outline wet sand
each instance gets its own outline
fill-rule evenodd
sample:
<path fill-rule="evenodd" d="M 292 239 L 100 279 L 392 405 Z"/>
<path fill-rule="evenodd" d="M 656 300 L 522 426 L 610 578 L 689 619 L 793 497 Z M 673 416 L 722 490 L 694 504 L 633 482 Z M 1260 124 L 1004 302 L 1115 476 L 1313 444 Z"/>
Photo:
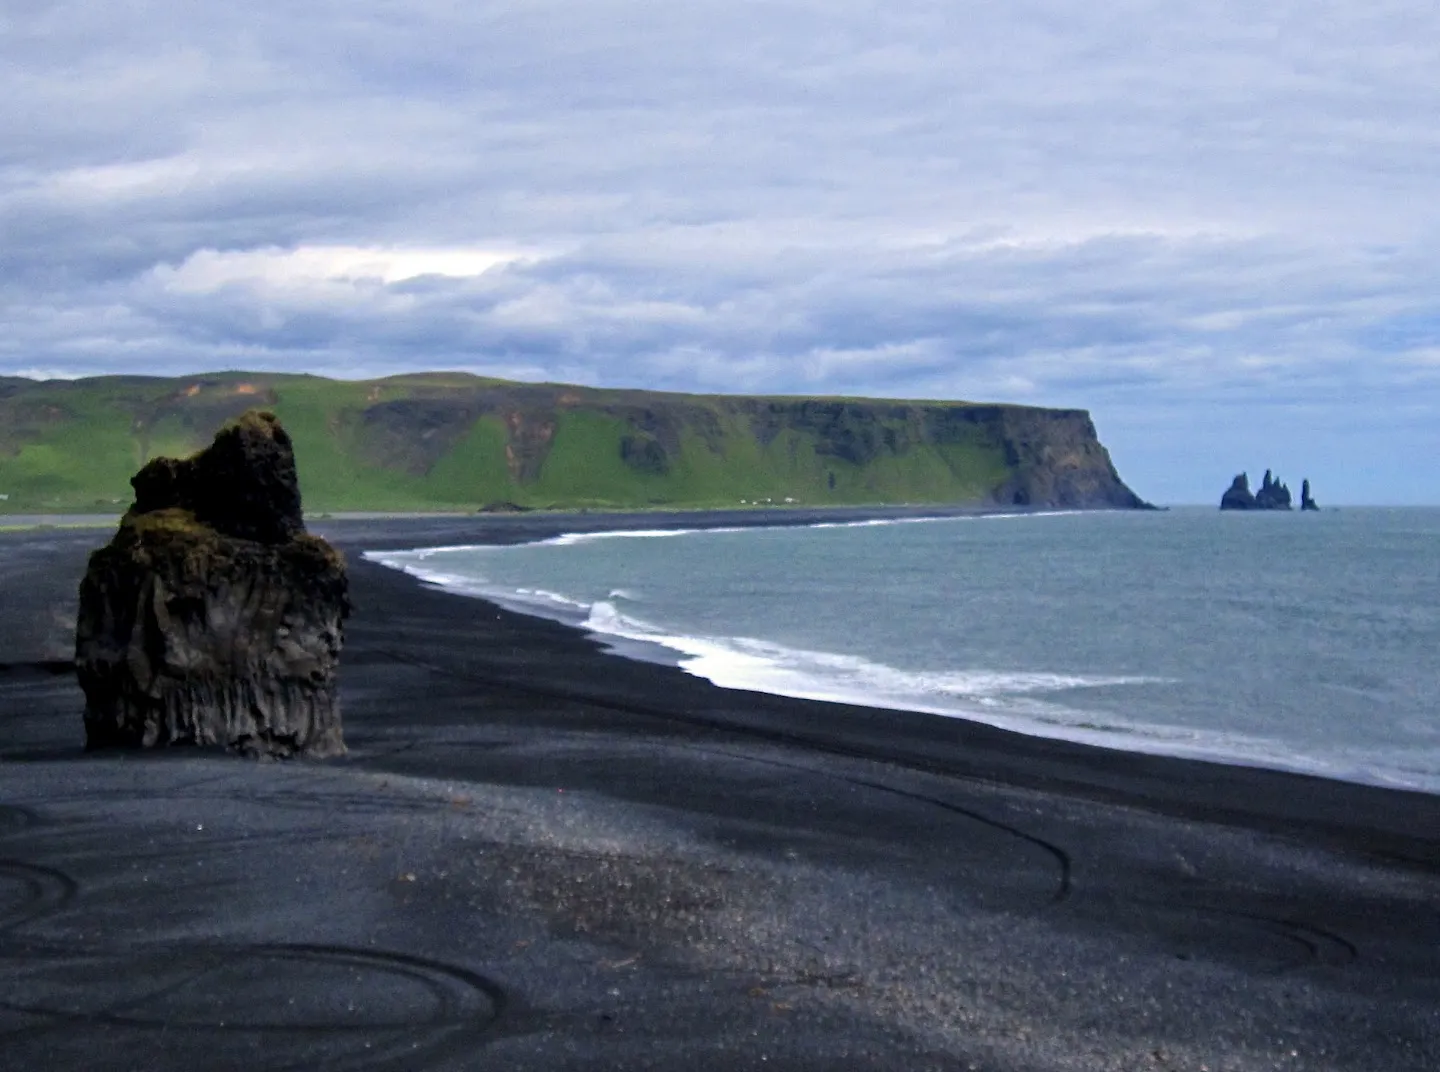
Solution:
<path fill-rule="evenodd" d="M 96 531 L 0 532 L 0 1068 L 66 1069 L 944 1069 L 1011 1070 L 1202 1069 L 1418 1070 L 1440 1068 L 1440 798 L 1237 767 L 1120 753 L 1016 735 L 960 721 L 721 690 L 673 669 L 619 659 L 573 630 L 440 592 L 358 558 L 362 548 L 519 539 L 615 521 L 527 517 L 313 522 L 350 553 L 355 610 L 341 672 L 348 758 L 328 763 L 256 763 L 179 748 L 162 754 L 83 754 L 80 695 L 66 662 L 74 590 Z M 620 522 L 645 527 L 698 520 L 649 516 Z"/>

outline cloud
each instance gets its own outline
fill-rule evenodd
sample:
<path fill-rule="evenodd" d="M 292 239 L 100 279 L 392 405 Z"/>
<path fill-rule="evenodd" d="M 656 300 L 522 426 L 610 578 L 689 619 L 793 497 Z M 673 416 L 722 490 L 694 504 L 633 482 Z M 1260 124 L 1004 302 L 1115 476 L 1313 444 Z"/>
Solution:
<path fill-rule="evenodd" d="M 698 0 L 666 7 L 629 0 L 498 0 L 476 5 L 378 0 L 298 8 L 269 0 L 229 8 L 161 0 L 123 6 L 66 0 L 10 5 L 0 40 L 0 225 L 6 237 L 0 281 L 0 371 L 173 372 L 228 366 L 364 375 L 446 365 L 505 375 L 670 388 L 989 398 L 1091 407 L 1109 439 L 1145 444 L 1146 413 L 1164 412 L 1196 438 L 1192 455 L 1221 454 L 1261 409 L 1273 443 L 1309 435 L 1300 421 L 1383 427 L 1383 412 L 1439 405 L 1440 279 L 1439 112 L 1440 9 L 1394 0 L 1189 6 L 1134 0 L 1087 8 L 1052 0 L 1003 5 L 909 0 L 882 8 L 855 0 Z M 1139 445 L 1123 469 L 1168 481 Z M 1403 495 L 1440 498 L 1440 484 L 1410 475 Z M 1188 460 L 1188 480 L 1198 496 L 1202 461 Z"/>
<path fill-rule="evenodd" d="M 149 273 L 151 279 L 166 291 L 182 294 L 209 294 L 231 287 L 249 287 L 277 296 L 292 292 L 302 293 L 316 287 L 332 289 L 369 284 L 383 286 L 427 276 L 462 278 L 478 276 L 495 267 L 523 259 L 523 253 L 473 248 L 371 248 L 352 246 L 305 246 L 287 250 L 272 247 L 239 251 L 197 250 L 178 265 L 159 265 Z"/>

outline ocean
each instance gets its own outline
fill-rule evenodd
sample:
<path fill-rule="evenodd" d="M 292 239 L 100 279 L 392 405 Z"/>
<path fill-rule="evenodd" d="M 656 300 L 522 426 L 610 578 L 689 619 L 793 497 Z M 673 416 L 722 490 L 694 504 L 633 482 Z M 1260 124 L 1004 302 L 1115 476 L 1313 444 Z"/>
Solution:
<path fill-rule="evenodd" d="M 878 707 L 970 719 L 1021 732 L 1125 749 L 1299 771 L 1346 780 L 1440 793 L 1440 510 L 1361 508 L 1300 513 L 1230 513 L 1186 507 L 1165 512 L 1098 512 L 891 520 L 778 528 L 642 531 L 568 535 L 526 545 L 371 551 L 366 556 L 444 588 L 585 628 L 622 656 L 667 661 L 723 687 Z"/>

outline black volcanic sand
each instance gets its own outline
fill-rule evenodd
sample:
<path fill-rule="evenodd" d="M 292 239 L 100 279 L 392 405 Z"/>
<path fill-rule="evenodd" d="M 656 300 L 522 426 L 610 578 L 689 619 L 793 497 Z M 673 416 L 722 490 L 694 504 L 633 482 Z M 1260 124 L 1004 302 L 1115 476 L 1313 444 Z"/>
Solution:
<path fill-rule="evenodd" d="M 351 553 L 355 613 L 341 676 L 349 758 L 325 763 L 258 763 L 198 752 L 82 754 L 81 697 L 63 658 L 83 556 L 105 533 L 55 531 L 0 536 L 0 1067 L 18 1069 L 665 1069 L 1290 1070 L 1440 1069 L 1440 799 L 1248 769 L 1130 755 L 1017 736 L 953 720 L 799 701 L 715 688 L 671 668 L 621 660 L 572 630 L 429 589 L 357 557 L 359 548 L 498 540 L 615 524 L 611 518 L 524 518 L 315 523 Z M 694 519 L 626 518 L 642 527 Z"/>

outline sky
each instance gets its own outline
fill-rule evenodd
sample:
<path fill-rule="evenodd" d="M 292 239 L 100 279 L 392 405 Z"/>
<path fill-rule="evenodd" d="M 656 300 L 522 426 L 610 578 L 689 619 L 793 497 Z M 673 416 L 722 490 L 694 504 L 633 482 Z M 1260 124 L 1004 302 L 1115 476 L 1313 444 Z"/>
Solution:
<path fill-rule="evenodd" d="M 755 0 L 453 0 L 197 3 L 193 0 L 5 0 L 0 26 L 0 375 L 178 374 L 232 368 L 364 377 L 443 367 L 520 379 L 709 392 L 829 394 L 992 401 L 1088 408 L 1124 479 L 1159 503 L 1216 502 L 1236 471 L 1311 479 L 1321 504 L 1440 502 L 1440 4 L 1378 0 L 1154 2 Z"/>

